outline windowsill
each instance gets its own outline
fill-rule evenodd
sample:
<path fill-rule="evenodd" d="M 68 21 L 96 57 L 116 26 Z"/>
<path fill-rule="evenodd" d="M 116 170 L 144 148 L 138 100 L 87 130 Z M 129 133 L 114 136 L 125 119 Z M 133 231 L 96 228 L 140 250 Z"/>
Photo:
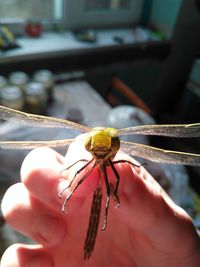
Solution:
<path fill-rule="evenodd" d="M 129 29 L 107 30 L 100 30 L 96 32 L 97 41 L 93 43 L 79 41 L 72 32 L 52 33 L 43 33 L 40 38 L 31 38 L 25 37 L 17 39 L 17 42 L 20 46 L 20 48 L 15 49 L 4 52 L 0 52 L 0 65 L 10 63 L 26 61 L 34 59 L 38 59 L 53 58 L 58 56 L 77 55 L 92 52 L 98 51 L 102 49 L 110 49 L 135 45 L 139 44 L 144 46 L 146 44 L 153 41 L 158 42 L 159 40 L 144 31 L 136 29 L 137 30 Z M 123 39 L 123 43 L 119 43 L 119 42 L 115 40 L 115 37 L 119 37 Z"/>

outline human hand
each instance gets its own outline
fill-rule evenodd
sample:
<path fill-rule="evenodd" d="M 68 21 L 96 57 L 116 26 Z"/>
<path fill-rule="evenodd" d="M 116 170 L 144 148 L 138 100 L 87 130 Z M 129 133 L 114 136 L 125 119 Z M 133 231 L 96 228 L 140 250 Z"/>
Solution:
<path fill-rule="evenodd" d="M 115 208 L 116 204 L 111 201 L 109 210 L 107 227 L 105 231 L 98 230 L 95 248 L 89 260 L 84 261 L 83 247 L 88 224 L 92 193 L 98 184 L 99 174 L 95 168 L 90 175 L 77 189 L 67 204 L 68 213 L 64 214 L 60 211 L 62 203 L 69 190 L 64 191 L 62 201 L 58 197 L 58 193 L 65 185 L 67 177 L 72 177 L 75 171 L 81 167 L 78 163 L 66 173 L 66 179 L 61 178 L 60 171 L 64 166 L 68 165 L 82 158 L 88 158 L 88 154 L 80 144 L 75 142 L 71 146 L 65 159 L 53 150 L 46 148 L 34 149 L 24 160 L 21 171 L 22 182 L 14 185 L 7 191 L 2 202 L 2 210 L 6 220 L 12 227 L 36 241 L 38 245 L 15 244 L 8 248 L 3 255 L 1 262 L 2 267 L 19 267 L 30 266 L 55 267 L 102 266 L 161 267 L 200 267 L 200 240 L 189 216 L 180 208 L 173 203 L 164 191 L 143 167 L 132 167 L 126 163 L 115 164 L 115 166 L 121 178 L 118 193 L 121 204 L 120 208 Z M 116 155 L 118 159 L 124 159 L 128 157 L 120 152 Z M 109 170 L 109 178 L 113 179 L 113 174 Z M 100 227 L 104 224 L 101 217 Z M 106 195 L 105 188 L 103 188 L 104 195 Z"/>

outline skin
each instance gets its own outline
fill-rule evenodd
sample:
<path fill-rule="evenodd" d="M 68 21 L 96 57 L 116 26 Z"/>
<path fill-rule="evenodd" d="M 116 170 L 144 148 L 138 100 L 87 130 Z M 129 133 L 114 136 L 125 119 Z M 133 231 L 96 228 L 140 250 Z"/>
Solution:
<path fill-rule="evenodd" d="M 84 261 L 83 254 L 83 247 L 87 229 L 92 195 L 100 179 L 98 169 L 94 170 L 86 180 L 78 188 L 67 204 L 68 213 L 63 214 L 60 209 L 64 199 L 70 190 L 64 192 L 61 200 L 57 196 L 59 192 L 73 176 L 74 172 L 85 163 L 78 163 L 67 171 L 60 172 L 64 166 L 68 166 L 81 158 L 91 158 L 79 142 L 72 144 L 65 158 L 49 148 L 41 148 L 31 151 L 24 160 L 21 170 L 21 183 L 16 184 L 9 188 L 2 201 L 2 210 L 6 220 L 13 228 L 35 240 L 37 245 L 14 244 L 6 250 L 1 260 L 1 267 L 35 267 L 39 266 L 46 267 L 73 267 L 88 266 L 105 267 L 109 266 L 152 267 L 200 267 L 200 239 L 188 214 L 173 203 L 164 191 L 143 167 L 132 167 L 128 164 L 117 164 L 116 167 L 121 177 L 118 194 L 121 204 L 120 208 L 115 208 L 116 204 L 111 199 L 106 231 L 99 230 L 94 251 L 89 260 Z M 128 159 L 135 162 L 120 151 L 117 155 L 117 159 Z M 111 181 L 115 181 L 113 174 L 109 169 L 108 174 Z M 100 228 L 103 224 L 103 211 L 101 215 Z M 106 196 L 105 187 L 102 182 L 103 194 Z M 105 198 L 101 207 L 104 209 Z"/>

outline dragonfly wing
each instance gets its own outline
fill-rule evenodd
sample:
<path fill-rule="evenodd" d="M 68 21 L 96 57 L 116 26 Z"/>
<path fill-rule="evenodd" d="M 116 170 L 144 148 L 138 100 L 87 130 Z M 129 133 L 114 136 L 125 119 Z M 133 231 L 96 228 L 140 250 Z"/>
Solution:
<path fill-rule="evenodd" d="M 159 136 L 178 137 L 184 138 L 187 137 L 200 137 L 200 123 L 196 123 L 194 124 L 186 124 L 158 125 L 145 125 L 132 127 L 128 128 L 118 129 L 117 132 L 119 136 L 122 135 L 155 135 Z"/>
<path fill-rule="evenodd" d="M 64 139 L 66 140 L 62 140 L 44 141 L 0 141 L 0 149 L 31 149 L 41 147 L 43 146 L 48 147 L 61 147 L 66 146 L 72 143 L 75 139 Z"/>
<path fill-rule="evenodd" d="M 137 156 L 151 161 L 163 163 L 180 164 L 198 166 L 200 165 L 200 154 L 195 154 L 183 152 L 173 151 L 160 149 L 158 148 L 136 143 L 121 141 L 121 149 L 128 154 L 132 156 Z"/>
<path fill-rule="evenodd" d="M 2 106 L 0 106 L 0 119 L 6 120 L 9 121 L 19 122 L 19 123 L 31 126 L 41 127 L 60 128 L 68 128 L 77 130 L 81 132 L 87 132 L 91 130 L 92 129 L 88 127 L 74 122 L 58 118 L 56 118 L 45 116 L 31 114 L 19 111 Z"/>

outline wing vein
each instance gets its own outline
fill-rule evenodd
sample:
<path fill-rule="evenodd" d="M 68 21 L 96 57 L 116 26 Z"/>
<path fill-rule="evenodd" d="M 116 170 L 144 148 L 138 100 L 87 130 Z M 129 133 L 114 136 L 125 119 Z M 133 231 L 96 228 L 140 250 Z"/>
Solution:
<path fill-rule="evenodd" d="M 0 106 L 0 119 L 17 122 L 23 124 L 31 126 L 41 127 L 58 128 L 62 128 L 75 129 L 81 132 L 87 132 L 91 130 L 92 129 L 88 127 L 74 122 L 58 118 L 51 117 L 39 115 L 31 114 L 19 111 L 2 106 Z"/>
<path fill-rule="evenodd" d="M 145 125 L 132 127 L 120 129 L 116 130 L 119 136 L 124 135 L 155 135 L 159 136 L 178 137 L 188 138 L 191 137 L 200 137 L 200 123 L 197 123 L 193 124 L 184 124 L 160 125 Z"/>
<path fill-rule="evenodd" d="M 198 154 L 183 152 L 168 150 L 166 150 L 150 146 L 136 143 L 121 141 L 121 149 L 125 152 L 132 156 L 135 156 L 143 158 L 151 161 L 163 163 L 180 164 L 199 166 L 200 164 L 200 154 Z"/>
<path fill-rule="evenodd" d="M 61 147 L 66 146 L 72 143 L 75 139 L 65 139 L 63 140 L 43 141 L 0 141 L 0 149 L 31 149 L 43 146 L 48 147 Z"/>

